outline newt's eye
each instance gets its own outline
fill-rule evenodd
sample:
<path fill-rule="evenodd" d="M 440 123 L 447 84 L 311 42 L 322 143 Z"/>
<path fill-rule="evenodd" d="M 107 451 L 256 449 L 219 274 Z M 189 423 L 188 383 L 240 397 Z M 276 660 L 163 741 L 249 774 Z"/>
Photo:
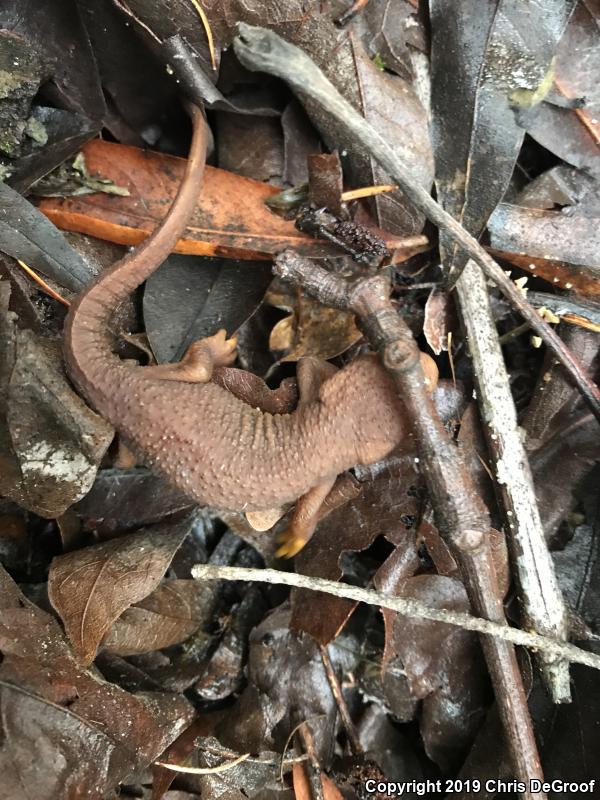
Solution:
<path fill-rule="evenodd" d="M 261 640 L 261 644 L 268 646 L 272 645 L 274 641 L 274 637 L 272 633 L 268 632 L 263 635 L 263 636 Z"/>

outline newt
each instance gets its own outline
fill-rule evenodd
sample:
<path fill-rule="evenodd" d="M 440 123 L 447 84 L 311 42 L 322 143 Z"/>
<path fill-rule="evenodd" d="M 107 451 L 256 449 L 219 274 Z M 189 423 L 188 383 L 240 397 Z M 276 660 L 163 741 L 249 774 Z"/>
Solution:
<path fill-rule="evenodd" d="M 318 504 L 339 473 L 356 465 L 374 463 L 389 454 L 408 433 L 402 405 L 386 372 L 375 356 L 362 356 L 334 374 L 329 373 L 309 399 L 288 414 L 269 414 L 250 406 L 211 380 L 213 368 L 234 362 L 236 342 L 222 331 L 191 345 L 181 362 L 154 366 L 133 365 L 120 359 L 113 351 L 108 327 L 116 307 L 160 266 L 174 248 L 194 210 L 201 187 L 206 153 L 206 124 L 200 109 L 192 108 L 193 136 L 185 173 L 177 195 L 160 226 L 143 243 L 93 280 L 72 303 L 65 325 L 64 349 L 67 374 L 89 404 L 110 422 L 141 462 L 166 477 L 170 482 L 200 504 L 241 511 L 261 511 L 308 496 L 301 516 Z M 312 532 L 311 525 L 299 524 L 283 552 L 290 555 L 300 549 Z"/>

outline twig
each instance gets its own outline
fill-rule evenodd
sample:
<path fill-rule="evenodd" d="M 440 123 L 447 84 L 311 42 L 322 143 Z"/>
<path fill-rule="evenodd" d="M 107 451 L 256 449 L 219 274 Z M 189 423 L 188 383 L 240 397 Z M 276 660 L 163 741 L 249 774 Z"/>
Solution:
<path fill-rule="evenodd" d="M 290 251 L 286 251 L 276 258 L 274 270 L 279 276 L 299 286 L 322 303 L 354 312 L 374 349 L 379 351 L 384 365 L 394 381 L 417 437 L 421 471 L 426 481 L 438 528 L 460 566 L 464 583 L 474 611 L 491 620 L 504 623 L 503 599 L 500 594 L 490 543 L 490 521 L 487 511 L 474 487 L 470 474 L 455 444 L 447 435 L 426 386 L 419 351 L 409 328 L 398 314 L 389 297 L 389 283 L 382 274 L 358 280 L 353 284 Z M 528 776 L 542 774 L 526 698 L 514 649 L 505 642 L 486 639 L 482 644 L 508 741 L 515 773 L 526 783 Z"/>
<path fill-rule="evenodd" d="M 502 269 L 470 234 L 430 196 L 383 138 L 377 132 L 335 88 L 311 59 L 299 48 L 285 41 L 273 31 L 238 23 L 239 34 L 234 41 L 235 52 L 242 64 L 251 70 L 267 72 L 284 80 L 300 95 L 309 98 L 335 117 L 347 130 L 350 138 L 360 144 L 386 171 L 418 209 L 455 241 L 461 250 L 478 264 L 553 352 L 569 373 L 596 416 L 600 421 L 600 390 L 554 332 L 528 303 Z"/>
<path fill-rule="evenodd" d="M 312 590 L 386 609 L 411 617 L 445 623 L 537 651 L 541 651 L 600 671 L 600 655 L 583 650 L 573 645 L 475 616 L 464 612 L 454 611 L 433 607 L 413 598 L 392 596 L 373 590 L 366 589 L 325 579 L 268 569 L 217 566 L 200 564 L 192 568 L 193 577 L 199 581 L 218 580 L 257 582 Z"/>
<path fill-rule="evenodd" d="M 494 456 L 496 468 L 496 484 L 499 489 L 508 524 L 508 536 L 520 589 L 519 595 L 527 626 L 539 632 L 566 641 L 568 633 L 568 618 L 552 559 L 546 543 L 529 463 L 520 432 L 510 385 L 489 302 L 485 278 L 478 266 L 470 259 L 456 284 L 462 322 L 469 345 L 477 389 L 477 397 L 488 447 Z M 540 657 L 546 685 L 555 703 L 567 702 L 571 699 L 568 662 Z"/>
<path fill-rule="evenodd" d="M 70 302 L 63 297 L 57 292 L 32 269 L 20 259 L 16 259 L 18 264 L 39 286 L 47 295 L 56 300 L 68 308 L 70 306 Z"/>
<path fill-rule="evenodd" d="M 191 774 L 204 775 L 219 773 L 224 772 L 237 766 L 245 761 L 251 756 L 247 753 L 237 757 L 230 761 L 218 765 L 214 767 L 208 767 L 204 768 L 181 765 L 177 765 L 172 763 L 157 761 L 155 765 L 175 772 Z"/>
<path fill-rule="evenodd" d="M 303 722 L 298 729 L 298 735 L 302 742 L 305 751 L 308 757 L 308 763 L 302 766 L 298 765 L 298 769 L 302 770 L 307 777 L 311 791 L 312 800 L 324 800 L 323 786 L 321 781 L 322 769 L 318 759 L 315 747 L 313 734 L 307 722 Z"/>
<path fill-rule="evenodd" d="M 330 659 L 328 649 L 326 645 L 321 645 L 321 654 L 326 676 L 339 711 L 341 719 L 348 737 L 352 753 L 356 755 L 363 752 L 356 729 L 352 721 L 349 710 L 336 674 Z"/>

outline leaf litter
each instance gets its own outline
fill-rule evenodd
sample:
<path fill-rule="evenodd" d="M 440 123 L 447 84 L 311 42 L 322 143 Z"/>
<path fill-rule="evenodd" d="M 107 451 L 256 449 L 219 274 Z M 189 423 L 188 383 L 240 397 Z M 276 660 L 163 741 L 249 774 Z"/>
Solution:
<path fill-rule="evenodd" d="M 194 564 L 271 566 L 278 536 L 290 525 L 291 508 L 271 509 L 274 529 L 260 534 L 242 514 L 200 508 L 134 459 L 124 468 L 124 441 L 78 397 L 64 373 L 59 338 L 65 312 L 18 271 L 14 258 L 24 262 L 70 300 L 123 247 L 141 243 L 161 220 L 179 185 L 190 134 L 179 91 L 205 100 L 213 139 L 204 186 L 188 229 L 172 254 L 114 321 L 111 333 L 120 356 L 147 364 L 177 361 L 192 342 L 221 328 L 239 336 L 240 366 L 216 369 L 214 381 L 252 406 L 277 414 L 291 412 L 299 401 L 294 366 L 305 357 L 327 359 L 340 368 L 367 349 L 364 334 L 350 313 L 324 306 L 271 276 L 271 259 L 287 246 L 354 281 L 376 270 L 355 243 L 380 240 L 398 312 L 436 362 L 442 378 L 435 399 L 445 430 L 464 456 L 477 493 L 489 507 L 498 590 L 513 623 L 518 617 L 499 486 L 473 396 L 476 376 L 439 262 L 458 270 L 465 259 L 399 191 L 348 201 L 348 192 L 390 183 L 389 178 L 345 133 L 336 117 L 267 75 L 247 72 L 230 51 L 238 21 L 268 27 L 303 49 L 401 157 L 427 192 L 435 177 L 437 197 L 513 273 L 590 375 L 598 376 L 598 136 L 598 9 L 588 0 L 523 8 L 504 0 L 468 3 L 375 0 L 353 5 L 227 0 L 203 4 L 214 42 L 215 69 L 195 3 L 58 1 L 50 8 L 7 3 L 0 13 L 0 220 L 0 552 L 3 612 L 0 624 L 1 757 L 10 798 L 147 797 L 180 800 L 244 797 L 361 798 L 366 780 L 485 779 L 511 774 L 485 660 L 475 635 L 448 625 L 419 620 L 306 590 L 192 580 Z M 543 528 L 577 637 L 595 651 L 598 632 L 598 425 L 551 355 L 534 349 L 518 315 L 488 288 L 526 444 Z M 315 534 L 293 563 L 298 573 L 377 588 L 446 609 L 469 610 L 468 584 L 435 516 L 414 434 L 386 459 L 340 476 L 319 512 Z M 552 706 L 538 674 L 525 659 L 521 667 L 547 779 L 597 780 L 597 672 L 573 667 L 573 705 Z M 297 214 L 329 213 L 348 235 L 337 243 L 298 229 Z M 175 773 L 154 765 L 161 761 L 201 768 L 205 774 Z"/>

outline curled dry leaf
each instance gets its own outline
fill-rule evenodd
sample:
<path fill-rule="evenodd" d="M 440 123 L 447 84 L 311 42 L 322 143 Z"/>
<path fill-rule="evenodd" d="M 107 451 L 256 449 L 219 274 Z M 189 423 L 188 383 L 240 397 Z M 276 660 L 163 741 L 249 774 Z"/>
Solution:
<path fill-rule="evenodd" d="M 352 314 L 325 306 L 304 295 L 278 295 L 273 293 L 268 295 L 269 304 L 288 309 L 292 307 L 293 313 L 279 321 L 272 330 L 269 342 L 270 350 L 286 352 L 280 361 L 287 362 L 296 361 L 305 356 L 313 356 L 325 360 L 330 359 L 344 352 L 362 337 Z"/>
<path fill-rule="evenodd" d="M 61 618 L 68 636 L 81 663 L 88 664 L 94 659 L 98 645 L 110 627 L 126 608 L 148 596 L 159 583 L 178 548 L 189 531 L 193 517 L 188 517 L 179 523 L 167 523 L 116 539 L 63 555 L 54 559 L 50 567 L 48 586 L 49 599 Z"/>
<path fill-rule="evenodd" d="M 456 321 L 453 314 L 452 300 L 449 293 L 442 289 L 433 288 L 426 302 L 423 332 L 428 343 L 436 355 L 448 350 L 448 334 L 455 329 Z"/>
<path fill-rule="evenodd" d="M 128 776 L 152 763 L 189 723 L 194 712 L 182 697 L 164 693 L 133 695 L 81 668 L 77 663 L 56 620 L 29 602 L 0 567 L 0 641 L 3 657 L 0 667 L 0 700 L 2 707 L 0 762 L 3 795 L 14 800 L 29 800 L 33 797 L 55 798 L 104 796 Z"/>

